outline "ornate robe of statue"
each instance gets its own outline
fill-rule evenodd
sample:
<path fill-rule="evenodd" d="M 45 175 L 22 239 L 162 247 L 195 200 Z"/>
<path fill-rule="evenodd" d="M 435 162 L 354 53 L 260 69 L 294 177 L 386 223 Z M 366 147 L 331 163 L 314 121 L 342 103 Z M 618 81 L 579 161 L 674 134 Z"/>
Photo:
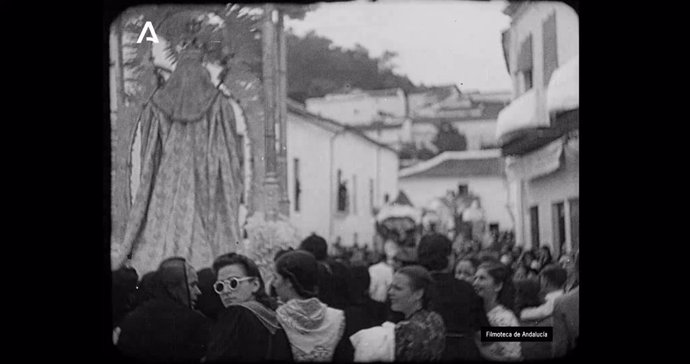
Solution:
<path fill-rule="evenodd" d="M 128 260 L 140 275 L 155 269 L 163 259 L 174 256 L 184 257 L 196 270 L 211 266 L 214 257 L 235 250 L 240 239 L 238 221 L 239 201 L 243 189 L 240 174 L 234 112 L 229 101 L 212 83 L 210 74 L 201 63 L 202 52 L 189 49 L 181 54 L 176 68 L 164 86 L 155 92 L 143 109 L 140 117 L 141 129 L 141 180 L 128 219 L 123 243 L 111 247 L 111 257 L 113 270 Z"/>

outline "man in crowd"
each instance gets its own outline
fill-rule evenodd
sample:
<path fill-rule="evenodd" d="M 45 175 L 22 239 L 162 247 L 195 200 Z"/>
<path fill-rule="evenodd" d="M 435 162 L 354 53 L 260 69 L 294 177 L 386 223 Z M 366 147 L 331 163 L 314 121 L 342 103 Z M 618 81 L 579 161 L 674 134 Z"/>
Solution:
<path fill-rule="evenodd" d="M 193 309 L 200 292 L 198 285 L 197 272 L 182 258 L 175 257 L 164 260 L 160 265 L 153 278 L 153 297 L 125 317 L 120 326 L 117 347 L 125 357 L 150 362 L 199 362 L 205 353 L 210 331 L 210 323 L 208 319 Z"/>
<path fill-rule="evenodd" d="M 573 351 L 577 346 L 579 334 L 579 285 L 561 297 L 555 299 L 553 310 L 553 357 L 561 357 Z M 575 257 L 575 261 L 574 265 L 575 273 L 579 275 L 579 250 Z"/>
<path fill-rule="evenodd" d="M 384 246 L 385 257 L 379 262 L 369 267 L 368 269 L 371 279 L 369 290 L 369 294 L 372 300 L 379 302 L 386 302 L 388 290 L 393 280 L 394 268 L 394 258 L 398 250 L 396 243 L 391 240 L 387 240 Z"/>
<path fill-rule="evenodd" d="M 442 316 L 446 329 L 446 343 L 442 361 L 471 361 L 480 360 L 479 352 L 473 338 L 479 332 L 482 327 L 490 327 L 481 297 L 479 297 L 470 283 L 454 278 L 453 269 L 455 259 L 451 240 L 440 234 L 431 234 L 423 237 L 419 243 L 417 253 L 417 257 L 420 264 L 430 271 L 434 281 L 429 309 L 436 312 Z"/>
<path fill-rule="evenodd" d="M 328 258 L 327 250 L 328 246 L 326 240 L 318 235 L 312 234 L 301 242 L 299 249 L 307 251 L 313 254 L 319 264 L 317 276 L 318 296 L 319 300 L 331 307 L 343 310 L 349 305 L 349 290 L 348 286 L 349 276 L 349 269 L 344 264 Z"/>
<path fill-rule="evenodd" d="M 525 321 L 536 321 L 544 319 L 552 315 L 555 299 L 563 295 L 564 293 L 564 287 L 567 277 L 567 272 L 558 265 L 553 264 L 545 266 L 539 274 L 539 278 L 541 287 L 541 291 L 545 296 L 545 301 L 541 306 L 523 309 L 520 314 L 520 320 Z"/>

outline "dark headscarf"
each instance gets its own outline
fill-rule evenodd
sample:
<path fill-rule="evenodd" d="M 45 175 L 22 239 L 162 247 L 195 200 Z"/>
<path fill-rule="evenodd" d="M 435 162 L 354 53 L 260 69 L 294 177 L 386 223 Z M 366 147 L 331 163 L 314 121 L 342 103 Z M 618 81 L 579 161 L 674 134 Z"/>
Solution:
<path fill-rule="evenodd" d="M 169 299 L 192 308 L 191 295 L 189 291 L 187 272 L 187 265 L 185 259 L 180 257 L 175 257 L 164 260 L 155 273 L 153 289 L 153 297 L 159 299 Z M 187 297 L 188 302 L 182 302 L 179 297 L 179 291 L 185 292 Z"/>
<path fill-rule="evenodd" d="M 185 49 L 180 55 L 175 71 L 162 89 L 155 93 L 152 101 L 171 118 L 177 121 L 188 122 L 199 120 L 208 110 L 219 93 L 213 84 L 209 72 L 201 63 L 203 54 L 200 50 L 190 49 Z"/>
<path fill-rule="evenodd" d="M 353 263 L 350 269 L 350 280 L 349 284 L 350 292 L 350 303 L 361 303 L 367 300 L 371 277 L 366 264 L 362 262 L 358 263 Z"/>
<path fill-rule="evenodd" d="M 198 272 L 199 284 L 199 288 L 202 294 L 198 297 L 197 306 L 198 310 L 211 319 L 216 320 L 220 311 L 224 308 L 219 295 L 213 290 L 213 285 L 216 281 L 216 275 L 212 268 L 204 268 Z"/>

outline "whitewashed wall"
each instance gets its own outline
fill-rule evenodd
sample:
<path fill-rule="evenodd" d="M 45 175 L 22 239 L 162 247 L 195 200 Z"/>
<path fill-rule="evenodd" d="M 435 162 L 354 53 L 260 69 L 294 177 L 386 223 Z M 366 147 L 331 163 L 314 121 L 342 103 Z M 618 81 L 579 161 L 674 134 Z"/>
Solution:
<path fill-rule="evenodd" d="M 325 237 L 331 244 L 339 236 L 343 245 L 354 245 L 355 233 L 359 244 L 372 244 L 372 239 L 375 233 L 374 218 L 370 201 L 370 179 L 374 184 L 373 194 L 374 206 L 382 206 L 384 193 L 388 193 L 393 199 L 397 193 L 397 181 L 398 159 L 395 153 L 348 131 L 336 133 L 306 121 L 302 117 L 291 114 L 288 117 L 288 183 L 290 203 L 290 220 L 304 238 L 313 232 Z M 342 178 L 347 181 L 349 197 L 349 212 L 337 212 L 337 172 L 339 168 L 342 172 Z M 294 198 L 294 158 L 299 158 L 300 181 L 302 192 L 300 198 L 300 211 L 295 211 Z M 357 184 L 353 185 L 355 179 Z"/>
<path fill-rule="evenodd" d="M 306 237 L 313 232 L 324 237 L 329 237 L 329 229 L 330 213 L 329 198 L 331 193 L 330 180 L 330 138 L 334 133 L 316 125 L 304 121 L 298 116 L 288 112 L 287 137 L 288 197 L 290 201 L 290 220 L 302 237 Z M 294 162 L 295 158 L 299 158 L 299 177 L 301 186 L 300 211 L 295 211 L 294 195 L 295 187 Z"/>
<path fill-rule="evenodd" d="M 399 117 L 405 116 L 406 112 L 405 96 L 401 93 L 395 96 L 377 97 L 372 97 L 363 93 L 364 94 L 348 95 L 307 99 L 305 103 L 307 110 L 312 113 L 350 125 L 367 124 L 373 120 L 378 118 L 378 112 L 383 111 Z"/>
<path fill-rule="evenodd" d="M 355 241 L 355 232 L 357 236 L 357 240 L 360 245 L 365 243 L 371 246 L 375 232 L 375 221 L 372 207 L 379 207 L 383 204 L 383 195 L 388 194 L 392 200 L 397 194 L 398 157 L 394 152 L 376 145 L 352 133 L 345 133 L 335 138 L 334 152 L 333 180 L 337 180 L 337 172 L 339 168 L 342 172 L 342 178 L 347 180 L 348 191 L 350 200 L 348 213 L 335 212 L 336 205 L 334 200 L 333 206 L 334 216 L 331 237 L 334 241 L 338 235 L 344 245 L 352 245 Z M 369 183 L 370 179 L 374 181 L 373 202 L 375 206 L 370 205 L 370 192 Z M 356 186 L 352 183 L 356 180 Z"/>

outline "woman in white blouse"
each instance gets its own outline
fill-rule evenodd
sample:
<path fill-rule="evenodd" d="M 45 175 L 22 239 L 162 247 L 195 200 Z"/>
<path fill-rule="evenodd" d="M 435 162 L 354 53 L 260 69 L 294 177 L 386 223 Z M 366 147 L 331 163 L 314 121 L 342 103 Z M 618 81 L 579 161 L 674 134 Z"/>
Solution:
<path fill-rule="evenodd" d="M 479 266 L 475 275 L 473 284 L 476 291 L 483 299 L 486 313 L 487 312 L 488 320 L 492 327 L 520 326 L 518 321 L 512 310 L 514 290 L 509 270 L 504 264 L 491 262 L 493 263 L 485 263 Z M 482 356 L 488 360 L 497 361 L 513 361 L 522 360 L 521 347 L 520 342 L 494 342 L 487 345 L 478 341 L 477 345 Z"/>

